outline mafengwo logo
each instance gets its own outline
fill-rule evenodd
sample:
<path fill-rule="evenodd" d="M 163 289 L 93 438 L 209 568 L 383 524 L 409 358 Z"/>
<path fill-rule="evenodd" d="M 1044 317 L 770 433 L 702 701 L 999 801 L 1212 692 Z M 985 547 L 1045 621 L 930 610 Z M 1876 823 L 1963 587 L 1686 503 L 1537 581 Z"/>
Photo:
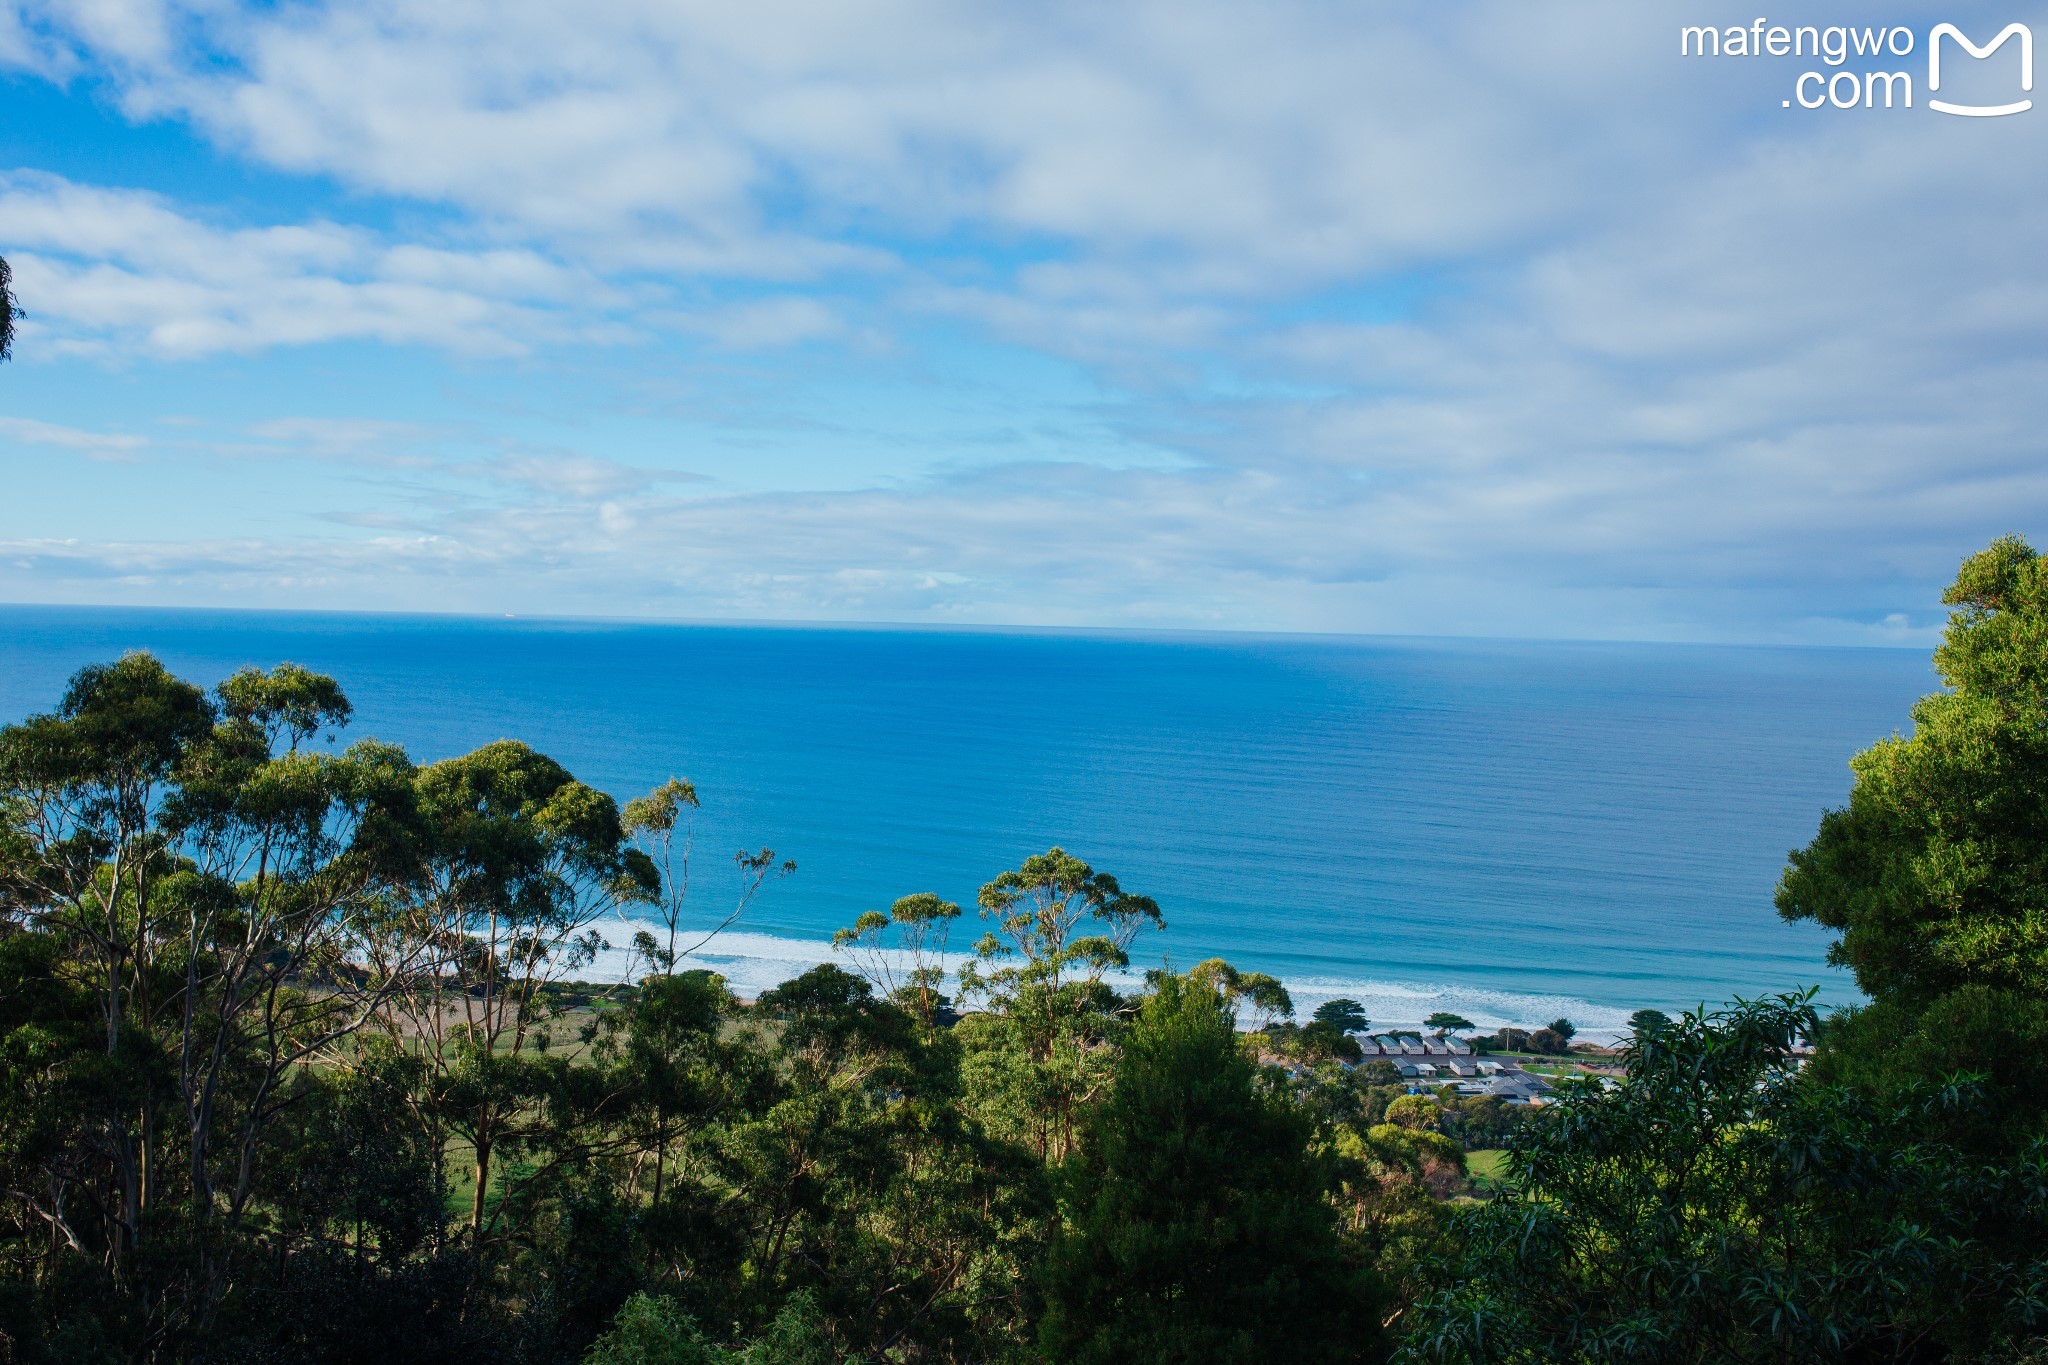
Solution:
<path fill-rule="evenodd" d="M 1922 38 L 1907 27 L 1798 26 L 1774 24 L 1761 17 L 1748 27 L 1687 26 L 1680 29 L 1681 57 L 1805 58 L 1820 63 L 1793 76 L 1791 96 L 1780 102 L 1787 110 L 1916 108 L 1915 73 L 1920 63 L 1903 61 L 1924 52 L 1925 108 L 1942 114 L 1976 118 L 2003 117 L 2032 109 L 2033 37 L 2028 25 L 2012 22 L 1981 44 L 1953 23 L 1938 23 Z"/>

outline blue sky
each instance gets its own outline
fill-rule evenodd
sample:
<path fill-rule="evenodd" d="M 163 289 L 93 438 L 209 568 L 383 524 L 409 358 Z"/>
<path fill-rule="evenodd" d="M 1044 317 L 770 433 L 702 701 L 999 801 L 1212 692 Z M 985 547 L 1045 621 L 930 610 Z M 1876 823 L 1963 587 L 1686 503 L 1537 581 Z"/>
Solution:
<path fill-rule="evenodd" d="M 0 600 L 485 612 L 1925 644 L 1956 560 L 2000 532 L 2038 532 L 2048 503 L 2044 110 L 1990 120 L 1904 110 L 1787 107 L 1807 58 L 1680 58 L 1682 24 L 1750 24 L 1754 11 L 1683 3 L 945 5 L 411 0 L 245 5 L 228 0 L 0 0 L 0 242 L 29 315 L 0 387 Z M 1918 35 L 1903 68 L 1924 88 L 1924 35 L 1945 19 L 1984 39 L 2014 19 L 2048 35 L 2040 5 L 1857 13 Z M 2012 50 L 1946 75 L 1945 94 L 2015 82 Z M 1851 21 L 1809 4 L 1770 23 Z"/>

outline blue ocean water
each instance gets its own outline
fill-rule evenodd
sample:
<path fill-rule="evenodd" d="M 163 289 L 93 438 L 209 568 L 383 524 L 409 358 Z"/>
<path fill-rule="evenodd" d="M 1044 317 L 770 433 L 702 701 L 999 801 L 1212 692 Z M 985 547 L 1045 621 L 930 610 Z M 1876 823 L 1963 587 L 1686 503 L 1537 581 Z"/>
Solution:
<path fill-rule="evenodd" d="M 1907 723 L 1908 705 L 1937 684 L 1924 651 L 695 625 L 0 606 L 0 721 L 49 708 L 74 668 L 142 647 L 196 682 L 287 659 L 338 676 L 357 708 L 349 735 L 394 740 L 425 762 L 504 737 L 524 739 L 623 800 L 680 774 L 704 797 L 696 845 L 701 918 L 715 921 L 736 886 L 730 852 L 767 844 L 800 866 L 703 955 L 744 989 L 765 985 L 824 957 L 830 930 L 909 891 L 934 890 L 971 908 L 981 882 L 1056 842 L 1161 902 L 1170 928 L 1139 943 L 1140 964 L 1222 957 L 1288 980 L 1301 1004 L 1349 993 L 1387 1026 L 1450 1007 L 1484 1024 L 1544 1022 L 1561 1011 L 1598 1030 L 1644 1005 L 1672 1008 L 1813 983 L 1833 1002 L 1854 999 L 1853 984 L 1823 963 L 1826 934 L 1779 921 L 1769 900 L 1787 850 L 1808 840 L 1823 809 L 1846 798 L 1850 754 Z"/>

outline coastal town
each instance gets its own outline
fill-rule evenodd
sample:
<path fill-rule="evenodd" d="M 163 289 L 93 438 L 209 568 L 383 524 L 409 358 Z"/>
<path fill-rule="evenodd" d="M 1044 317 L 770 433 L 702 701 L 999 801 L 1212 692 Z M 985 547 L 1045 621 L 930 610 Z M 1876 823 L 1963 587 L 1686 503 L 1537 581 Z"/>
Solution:
<path fill-rule="evenodd" d="M 1355 1037 L 1364 1056 L 1355 1066 L 1378 1061 L 1391 1065 L 1405 1080 L 1432 1087 L 1453 1083 L 1459 1096 L 1493 1096 L 1514 1104 L 1542 1104 L 1553 1088 L 1542 1075 L 1526 1070 L 1514 1060 L 1478 1055 L 1470 1044 L 1455 1037 L 1401 1034 Z"/>

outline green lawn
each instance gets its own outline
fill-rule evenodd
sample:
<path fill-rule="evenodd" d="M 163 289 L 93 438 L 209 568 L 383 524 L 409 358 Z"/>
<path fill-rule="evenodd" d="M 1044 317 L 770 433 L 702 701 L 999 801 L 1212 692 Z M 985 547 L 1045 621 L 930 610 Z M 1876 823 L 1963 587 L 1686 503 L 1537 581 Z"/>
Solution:
<path fill-rule="evenodd" d="M 1466 1153 L 1468 1172 L 1474 1184 L 1480 1188 L 1488 1190 L 1498 1187 L 1505 1178 L 1505 1151 L 1501 1149 L 1484 1149 Z"/>

